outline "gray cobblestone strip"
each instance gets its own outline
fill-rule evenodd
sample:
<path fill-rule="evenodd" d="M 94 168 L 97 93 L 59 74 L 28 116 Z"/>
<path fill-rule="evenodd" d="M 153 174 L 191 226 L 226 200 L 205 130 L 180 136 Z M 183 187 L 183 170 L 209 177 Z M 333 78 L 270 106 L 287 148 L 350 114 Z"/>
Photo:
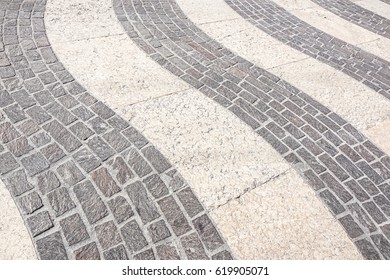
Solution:
<path fill-rule="evenodd" d="M 342 18 L 362 27 L 370 31 L 390 39 L 390 20 L 374 13 L 348 0 L 310 0 Z"/>
<path fill-rule="evenodd" d="M 390 0 L 379 0 L 381 1 L 390 5 Z"/>
<path fill-rule="evenodd" d="M 290 163 L 310 184 L 332 213 L 339 221 L 358 248 L 367 259 L 390 259 L 390 158 L 345 120 L 304 93 L 282 80 L 236 55 L 210 38 L 186 18 L 174 0 L 113 0 L 116 15 L 131 39 L 153 59 L 163 67 L 179 77 L 221 105 L 225 107 L 250 126 Z M 196 255 L 202 255 L 198 252 L 192 253 Z M 186 244 L 192 243 L 186 240 Z"/>
<path fill-rule="evenodd" d="M 36 247 L 38 257 L 42 259 L 155 259 L 201 258 L 208 259 L 232 258 L 230 251 L 206 212 L 185 181 L 157 149 L 136 130 L 104 104 L 93 97 L 79 84 L 57 59 L 46 36 L 44 21 L 46 0 L 0 0 L 1 39 L 0 44 L 0 175 L 18 206 Z"/>
<path fill-rule="evenodd" d="M 240 15 L 258 28 L 287 45 L 335 68 L 364 84 L 375 91 L 390 99 L 390 63 L 383 59 L 336 38 L 310 25 L 294 16 L 287 11 L 270 0 L 225 0 L 225 2 L 235 10 Z"/>

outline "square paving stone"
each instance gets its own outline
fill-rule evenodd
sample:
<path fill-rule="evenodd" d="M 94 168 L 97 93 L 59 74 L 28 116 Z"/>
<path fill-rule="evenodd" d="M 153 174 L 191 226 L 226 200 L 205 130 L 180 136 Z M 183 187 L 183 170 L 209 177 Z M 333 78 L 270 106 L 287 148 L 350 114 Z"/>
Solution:
<path fill-rule="evenodd" d="M 157 254 L 160 260 L 179 260 L 180 258 L 180 257 L 175 247 L 175 246 L 168 244 L 163 244 L 156 247 Z"/>
<path fill-rule="evenodd" d="M 68 217 L 60 221 L 60 224 L 63 232 L 67 241 L 70 246 L 89 238 L 89 235 L 83 222 L 79 214 L 75 214 L 73 215 Z"/>
<path fill-rule="evenodd" d="M 104 161 L 110 157 L 115 154 L 115 151 L 104 141 L 99 137 L 95 136 L 95 137 L 91 139 L 88 141 L 88 145 L 93 152 L 102 160 Z"/>
<path fill-rule="evenodd" d="M 1 154 L 0 157 L 0 174 L 3 175 L 19 167 L 19 165 L 16 161 L 12 155 L 13 154 L 6 152 L 8 153 Z"/>
<path fill-rule="evenodd" d="M 64 181 L 66 183 L 71 186 L 72 186 L 81 181 L 85 178 L 85 177 L 73 161 L 67 161 L 67 162 L 61 165 L 56 169 L 58 173 Z"/>
<path fill-rule="evenodd" d="M 108 201 L 108 205 L 116 220 L 118 224 L 119 224 L 125 221 L 134 215 L 134 213 L 130 205 L 125 198 L 121 196 L 118 196 Z"/>
<path fill-rule="evenodd" d="M 19 157 L 29 152 L 34 148 L 30 145 L 29 144 L 27 138 L 23 137 L 18 139 L 17 139 L 9 143 L 8 144 L 7 146 L 11 153 L 17 157 Z"/>
<path fill-rule="evenodd" d="M 73 155 L 73 157 L 80 166 L 88 173 L 100 166 L 101 163 L 99 159 L 86 148 L 83 148 L 77 152 Z"/>
<path fill-rule="evenodd" d="M 119 246 L 113 248 L 103 253 L 106 260 L 127 260 L 129 259 L 125 248 L 123 245 L 119 245 Z"/>
<path fill-rule="evenodd" d="M 130 126 L 129 125 L 125 120 L 120 117 L 116 116 L 114 116 L 107 121 L 113 128 L 120 130 L 122 130 Z"/>
<path fill-rule="evenodd" d="M 160 217 L 159 213 L 156 206 L 152 200 L 148 195 L 146 191 L 141 182 L 136 182 L 125 188 L 137 212 L 144 224 L 152 221 Z"/>
<path fill-rule="evenodd" d="M 105 119 L 107 119 L 111 117 L 115 114 L 110 108 L 100 101 L 96 102 L 98 103 L 93 104 L 90 108 L 98 115 L 102 118 Z"/>
<path fill-rule="evenodd" d="M 56 189 L 49 193 L 47 195 L 49 202 L 56 215 L 56 217 L 60 216 L 63 214 L 76 207 L 76 206 L 71 198 L 67 189 L 63 187 Z"/>
<path fill-rule="evenodd" d="M 35 147 L 40 147 L 50 142 L 51 141 L 51 137 L 45 132 L 41 132 L 39 133 L 34 135 L 30 137 L 31 142 L 33 143 Z"/>
<path fill-rule="evenodd" d="M 171 196 L 159 200 L 158 203 L 168 222 L 177 236 L 180 236 L 191 230 L 191 227 L 188 222 L 179 206 L 176 202 L 174 198 Z"/>
<path fill-rule="evenodd" d="M 171 236 L 171 234 L 168 228 L 163 220 L 161 220 L 156 222 L 155 222 L 148 227 L 148 231 L 151 237 L 153 242 L 156 243 L 159 241 L 163 240 Z"/>
<path fill-rule="evenodd" d="M 12 105 L 3 109 L 6 114 L 11 121 L 11 122 L 16 123 L 26 119 L 26 116 L 23 110 L 19 105 L 15 104 L 16 105 Z"/>
<path fill-rule="evenodd" d="M 64 147 L 67 152 L 71 152 L 75 150 L 81 146 L 81 142 L 71 133 L 62 125 L 57 121 L 55 120 L 43 126 L 44 129 L 49 132 L 49 133 L 56 141 L 58 143 Z"/>
<path fill-rule="evenodd" d="M 112 128 L 104 121 L 104 120 L 99 117 L 95 117 L 97 118 L 90 119 L 88 122 L 88 124 L 97 134 L 101 134 L 104 133 L 110 129 Z"/>
<path fill-rule="evenodd" d="M 80 140 L 85 140 L 87 139 L 94 134 L 94 132 L 81 122 L 78 122 L 74 124 L 69 128 Z"/>
<path fill-rule="evenodd" d="M 203 260 L 209 259 L 209 258 L 205 252 L 204 248 L 199 238 L 196 233 L 192 233 L 192 234 L 185 236 L 181 238 L 181 242 L 188 259 L 191 260 L 200 260 L 205 259 Z"/>
<path fill-rule="evenodd" d="M 72 113 L 81 119 L 81 120 L 86 121 L 95 116 L 92 112 L 85 107 L 85 106 L 82 105 L 72 110 Z"/>
<path fill-rule="evenodd" d="M 203 208 L 199 201 L 191 190 L 190 188 L 186 188 L 178 193 L 177 195 L 180 201 L 184 207 L 190 217 L 193 217 L 203 211 Z"/>
<path fill-rule="evenodd" d="M 106 197 L 110 197 L 116 193 L 120 192 L 121 190 L 111 176 L 109 172 L 105 167 L 102 167 L 96 170 L 97 171 L 92 172 L 91 176 L 93 180 L 98 187 L 101 191 Z"/>
<path fill-rule="evenodd" d="M 13 140 L 14 140 L 20 136 L 19 132 L 17 132 L 13 126 L 9 122 L 5 122 L 0 124 L 0 139 L 2 142 L 3 143 L 7 143 Z"/>
<path fill-rule="evenodd" d="M 44 211 L 46 212 L 41 212 L 27 218 L 27 223 L 30 230 L 32 236 L 35 237 L 53 227 L 53 224 L 50 216 L 48 211 Z"/>
<path fill-rule="evenodd" d="M 132 127 L 129 128 L 122 132 L 130 141 L 131 142 L 139 149 L 143 147 L 148 143 L 147 139 L 134 128 Z"/>
<path fill-rule="evenodd" d="M 157 172 L 161 173 L 165 171 L 171 167 L 171 165 L 157 149 L 153 146 L 150 146 L 143 149 L 142 152 L 144 155 L 157 171 Z"/>
<path fill-rule="evenodd" d="M 46 194 L 51 191 L 59 187 L 60 185 L 60 183 L 55 174 L 51 171 L 48 171 L 44 173 L 39 175 L 37 179 L 37 184 L 39 189 L 42 194 Z"/>
<path fill-rule="evenodd" d="M 43 206 L 42 201 L 40 197 L 37 192 L 34 191 L 34 192 L 28 194 L 22 197 L 18 200 L 18 202 L 23 213 L 28 214 L 30 214 L 41 208 Z"/>
<path fill-rule="evenodd" d="M 98 221 L 107 216 L 109 213 L 107 208 L 98 194 L 90 181 L 87 181 L 77 184 L 73 189 L 75 193 L 77 198 L 81 204 L 83 210 L 90 224 L 93 224 Z"/>
<path fill-rule="evenodd" d="M 141 230 L 139 226 L 135 220 L 132 220 L 124 225 L 121 229 L 121 232 L 125 242 L 131 253 L 137 252 L 139 251 L 148 245 L 148 243 Z"/>
<path fill-rule="evenodd" d="M 33 189 L 33 186 L 28 182 L 26 174 L 24 170 L 18 170 L 9 176 L 4 182 L 6 186 L 13 196 L 18 196 L 28 191 L 29 190 Z"/>
<path fill-rule="evenodd" d="M 78 260 L 101 260 L 99 251 L 95 242 L 92 242 L 74 251 L 75 259 Z"/>
<path fill-rule="evenodd" d="M 21 161 L 22 164 L 26 169 L 29 175 L 32 176 L 42 172 L 50 167 L 50 164 L 41 153 L 36 153 L 29 156 L 22 158 Z"/>
<path fill-rule="evenodd" d="M 210 219 L 206 214 L 203 215 L 193 220 L 193 224 L 205 246 L 210 250 L 212 251 L 222 246 L 224 243 L 221 237 Z"/>
<path fill-rule="evenodd" d="M 103 249 L 104 250 L 105 250 L 114 246 L 121 242 L 122 240 L 116 226 L 115 225 L 113 221 L 109 221 L 107 222 L 102 224 L 95 227 L 95 231 L 98 239 Z"/>
<path fill-rule="evenodd" d="M 51 119 L 52 117 L 44 110 L 39 106 L 35 106 L 26 110 L 26 113 L 35 121 L 39 124 L 41 124 Z"/>
<path fill-rule="evenodd" d="M 41 260 L 64 260 L 68 259 L 68 257 L 66 251 L 60 232 L 56 232 L 54 233 L 49 235 L 43 238 L 36 241 L 37 251 Z"/>
<path fill-rule="evenodd" d="M 169 194 L 168 188 L 167 188 L 165 184 L 160 178 L 158 175 L 154 174 L 155 175 L 152 175 L 143 180 L 144 183 L 149 191 L 153 196 L 155 198 L 161 198 L 161 197 Z"/>
<path fill-rule="evenodd" d="M 41 149 L 41 152 L 46 158 L 50 163 L 54 163 L 61 159 L 65 156 L 65 154 L 61 148 L 55 143 L 53 143 Z"/>
<path fill-rule="evenodd" d="M 129 152 L 128 159 L 128 163 L 129 165 L 135 172 L 141 178 L 147 175 L 153 171 L 149 164 L 148 164 L 146 160 L 141 157 L 137 150 L 133 148 Z"/>
<path fill-rule="evenodd" d="M 115 130 L 108 132 L 103 136 L 104 138 L 108 143 L 110 145 L 118 152 L 120 152 L 127 148 L 131 145 L 129 141 L 127 141 L 125 137 L 121 135 L 119 131 L 118 130 Z"/>

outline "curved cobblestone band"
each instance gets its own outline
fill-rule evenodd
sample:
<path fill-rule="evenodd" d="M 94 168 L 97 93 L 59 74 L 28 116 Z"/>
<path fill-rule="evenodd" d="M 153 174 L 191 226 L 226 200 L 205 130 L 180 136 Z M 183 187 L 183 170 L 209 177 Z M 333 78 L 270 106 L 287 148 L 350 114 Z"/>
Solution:
<path fill-rule="evenodd" d="M 0 169 L 1 177 L 17 204 L 35 245 L 39 259 L 154 259 L 176 259 L 180 258 L 197 259 L 231 259 L 231 253 L 206 212 L 184 180 L 159 151 L 137 131 L 105 105 L 87 92 L 58 61 L 46 37 L 44 24 L 45 0 L 0 0 L 0 17 L 2 28 L 0 47 L 0 75 L 1 79 L 0 98 L 1 115 L 0 124 Z"/>
<path fill-rule="evenodd" d="M 174 0 L 113 0 L 116 15 L 131 39 L 159 64 L 232 112 L 251 127 L 290 163 L 311 185 L 333 214 L 340 222 L 363 255 L 369 259 L 390 259 L 390 188 L 388 184 L 390 180 L 390 158 L 345 120 L 307 95 L 284 81 L 234 54 L 210 38 L 186 18 Z"/>
<path fill-rule="evenodd" d="M 390 20 L 389 20 L 366 9 L 348 0 L 310 0 L 313 2 L 328 10 L 337 15 L 343 18 L 370 31 L 390 39 Z"/>
<path fill-rule="evenodd" d="M 294 16 L 287 11 L 270 0 L 225 0 L 225 2 L 235 10 L 240 15 L 258 28 L 287 45 L 318 60 L 327 64 L 357 80 L 389 99 L 390 99 L 390 63 L 383 59 L 334 37 L 310 25 Z"/>
<path fill-rule="evenodd" d="M 390 5 L 390 0 L 379 0 L 381 1 Z"/>

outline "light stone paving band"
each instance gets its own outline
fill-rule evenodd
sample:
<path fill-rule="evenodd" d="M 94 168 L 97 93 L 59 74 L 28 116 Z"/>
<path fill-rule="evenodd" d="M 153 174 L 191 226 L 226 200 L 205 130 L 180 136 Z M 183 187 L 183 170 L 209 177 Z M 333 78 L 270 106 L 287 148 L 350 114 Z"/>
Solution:
<path fill-rule="evenodd" d="M 232 255 L 206 212 L 184 180 L 159 151 L 136 130 L 104 104 L 89 94 L 72 76 L 57 59 L 46 36 L 44 22 L 46 0 L 0 0 L 0 20 L 2 25 L 0 47 L 0 76 L 1 80 L 0 95 L 0 170 L 1 178 L 17 204 L 35 245 L 38 256 L 42 259 L 230 259 Z"/>
<path fill-rule="evenodd" d="M 365 9 L 358 5 L 348 0 L 310 0 L 324 8 L 341 17 L 370 31 L 378 34 L 387 38 L 390 38 L 390 20 L 387 19 L 370 11 Z"/>
<path fill-rule="evenodd" d="M 304 93 L 284 81 L 234 54 L 210 38 L 188 20 L 174 0 L 163 0 L 159 1 L 113 0 L 114 8 L 119 20 L 132 40 L 163 67 L 190 84 L 235 114 L 259 134 L 304 176 L 340 223 L 365 257 L 371 259 L 390 259 L 390 227 L 389 223 L 390 189 L 388 184 L 390 177 L 390 158 L 347 122 L 339 116 Z"/>
<path fill-rule="evenodd" d="M 269 0 L 225 0 L 236 12 L 260 29 L 274 37 L 280 41 L 339 70 L 357 80 L 381 94 L 390 99 L 390 63 L 385 60 L 347 43 L 315 28 L 294 16 L 281 7 Z"/>

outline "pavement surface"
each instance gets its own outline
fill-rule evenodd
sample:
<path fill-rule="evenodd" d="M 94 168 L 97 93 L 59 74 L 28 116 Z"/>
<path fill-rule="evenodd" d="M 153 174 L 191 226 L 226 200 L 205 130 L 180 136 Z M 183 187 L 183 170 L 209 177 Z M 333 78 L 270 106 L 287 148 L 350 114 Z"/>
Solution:
<path fill-rule="evenodd" d="M 390 259 L 390 85 L 390 41 L 389 36 L 390 6 L 385 1 L 249 0 L 98 0 L 0 0 L 1 35 L 0 54 L 0 172 L 3 183 L 0 187 L 0 259 Z"/>

